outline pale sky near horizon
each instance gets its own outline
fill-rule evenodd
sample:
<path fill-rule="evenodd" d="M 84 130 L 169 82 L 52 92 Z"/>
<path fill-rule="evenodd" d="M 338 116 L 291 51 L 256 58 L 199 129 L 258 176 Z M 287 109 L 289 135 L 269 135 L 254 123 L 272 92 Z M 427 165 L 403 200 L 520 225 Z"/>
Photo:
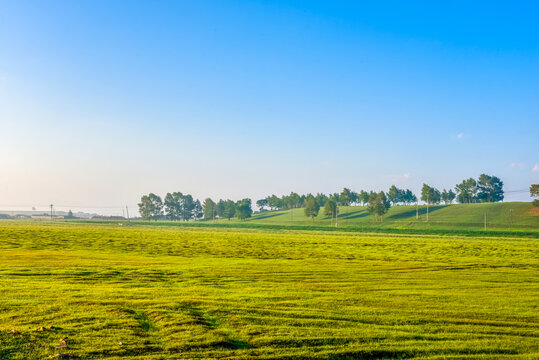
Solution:
<path fill-rule="evenodd" d="M 441 189 L 452 188 L 463 179 L 485 173 L 502 178 L 506 190 L 525 190 L 539 181 L 539 5 L 535 2 L 452 2 L 448 5 L 430 2 L 280 1 L 6 1 L 0 0 L 0 209 L 28 210 L 58 203 L 58 208 L 118 214 L 123 205 L 135 206 L 142 194 L 180 191 L 201 198 L 258 199 L 271 194 L 338 192 L 345 186 L 356 190 L 386 190 L 393 184 L 418 192 L 423 182 Z M 527 192 L 506 193 L 506 201 L 529 201 Z"/>

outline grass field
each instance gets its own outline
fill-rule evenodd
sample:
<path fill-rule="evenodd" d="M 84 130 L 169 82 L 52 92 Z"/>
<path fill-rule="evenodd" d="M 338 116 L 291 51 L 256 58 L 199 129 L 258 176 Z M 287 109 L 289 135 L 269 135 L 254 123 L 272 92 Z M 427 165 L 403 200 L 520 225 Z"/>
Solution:
<path fill-rule="evenodd" d="M 487 217 L 487 227 L 495 229 L 521 229 L 530 228 L 539 229 L 539 214 L 530 202 L 511 202 L 509 203 L 489 203 L 467 204 L 437 205 L 429 206 L 429 220 L 427 224 L 426 206 L 422 205 L 418 209 L 419 219 L 416 219 L 416 206 L 393 206 L 385 216 L 383 222 L 376 222 L 374 216 L 370 215 L 363 206 L 340 206 L 339 225 L 344 227 L 351 226 L 405 227 L 410 228 L 452 228 L 457 227 L 463 229 L 483 229 L 485 213 Z M 317 218 L 313 220 L 305 216 L 303 207 L 294 210 L 274 211 L 257 214 L 249 221 L 270 224 L 305 224 L 326 225 L 330 224 L 332 219 L 324 214 L 322 208 Z"/>
<path fill-rule="evenodd" d="M 279 211 L 268 211 L 260 213 L 256 213 L 250 218 L 244 221 L 236 219 L 222 219 L 198 221 L 154 221 L 148 222 L 138 220 L 130 223 L 142 225 L 188 227 L 261 229 L 266 230 L 298 230 L 364 232 L 374 232 L 400 234 L 432 235 L 489 236 L 530 236 L 539 237 L 539 208 L 533 207 L 531 203 L 519 202 L 503 203 L 458 204 L 430 206 L 429 221 L 426 216 L 426 207 L 404 206 L 392 206 L 382 222 L 378 221 L 361 206 L 339 207 L 339 213 L 338 228 L 335 227 L 335 221 L 324 215 L 322 209 L 316 219 L 306 218 L 303 208 Z M 117 224 L 119 221 L 65 220 L 71 222 L 88 223 Z M 487 230 L 484 229 L 485 213 L 487 217 Z M 416 209 L 419 216 L 416 219 Z"/>
<path fill-rule="evenodd" d="M 6 221 L 0 224 L 0 359 L 43 359 L 56 354 L 68 354 L 85 359 L 175 359 L 179 358 L 278 359 L 539 359 L 539 258 L 537 238 L 375 234 L 364 233 L 135 226 L 63 223 L 56 224 Z M 55 348 L 65 336 L 68 348 Z"/>

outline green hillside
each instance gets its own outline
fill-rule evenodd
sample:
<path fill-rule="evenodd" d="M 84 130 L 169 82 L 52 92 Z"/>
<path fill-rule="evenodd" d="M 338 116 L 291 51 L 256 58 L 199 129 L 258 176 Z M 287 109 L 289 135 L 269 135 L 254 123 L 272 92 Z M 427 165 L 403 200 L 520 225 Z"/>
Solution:
<path fill-rule="evenodd" d="M 367 226 L 407 228 L 419 228 L 430 227 L 441 228 L 480 229 L 484 227 L 485 213 L 487 218 L 487 228 L 539 229 L 539 214 L 530 203 L 522 202 L 512 202 L 508 203 L 489 203 L 467 204 L 437 205 L 429 207 L 429 220 L 427 224 L 427 206 L 419 206 L 418 212 L 415 206 L 393 206 L 384 217 L 383 222 L 376 222 L 374 216 L 370 215 L 363 206 L 348 206 L 339 207 L 339 216 L 338 223 L 339 227 L 359 226 L 363 227 Z M 313 220 L 305 216 L 303 207 L 298 209 L 279 211 L 268 211 L 256 214 L 247 221 L 263 224 L 330 225 L 332 219 L 324 214 L 322 208 L 317 218 Z M 417 211 L 420 217 L 416 219 Z"/>

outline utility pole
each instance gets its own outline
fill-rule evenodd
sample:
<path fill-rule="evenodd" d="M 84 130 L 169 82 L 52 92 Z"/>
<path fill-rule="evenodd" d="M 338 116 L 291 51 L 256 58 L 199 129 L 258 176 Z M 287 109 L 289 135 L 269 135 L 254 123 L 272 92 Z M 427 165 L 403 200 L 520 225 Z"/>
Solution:
<path fill-rule="evenodd" d="M 420 219 L 419 218 L 418 207 L 418 203 L 416 200 L 416 220 Z"/>
<path fill-rule="evenodd" d="M 338 227 L 338 205 L 336 202 L 336 207 L 335 212 L 336 216 L 335 220 L 336 219 L 335 227 Z"/>
<path fill-rule="evenodd" d="M 487 215 L 485 212 L 484 217 L 484 231 L 488 230 L 487 229 Z"/>
<path fill-rule="evenodd" d="M 50 204 L 50 219 L 52 223 L 53 220 L 53 204 Z"/>
<path fill-rule="evenodd" d="M 126 208 L 127 220 L 130 221 L 128 209 L 128 206 L 126 206 Z"/>

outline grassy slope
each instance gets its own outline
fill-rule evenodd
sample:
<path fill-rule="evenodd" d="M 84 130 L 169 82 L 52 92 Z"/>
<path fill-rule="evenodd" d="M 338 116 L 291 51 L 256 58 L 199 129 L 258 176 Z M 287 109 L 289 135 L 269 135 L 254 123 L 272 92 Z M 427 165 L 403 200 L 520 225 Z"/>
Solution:
<path fill-rule="evenodd" d="M 482 228 L 484 223 L 484 215 L 487 214 L 487 224 L 492 227 L 499 228 L 539 228 L 539 214 L 532 212 L 532 203 L 513 202 L 507 203 L 459 204 L 430 206 L 429 211 L 429 218 L 430 226 L 457 226 L 463 228 Z M 367 213 L 366 207 L 358 206 L 340 207 L 339 225 L 344 226 L 370 226 L 374 225 L 388 227 L 422 227 L 427 226 L 426 219 L 426 206 L 420 206 L 419 211 L 420 218 L 416 221 L 416 206 L 393 206 L 385 216 L 383 223 L 375 223 L 374 216 Z M 314 221 L 304 216 L 304 209 L 293 209 L 290 215 L 290 210 L 266 212 L 255 215 L 250 221 L 271 224 L 288 224 L 292 223 L 301 224 L 327 224 L 331 223 L 331 218 L 324 215 L 322 209 Z M 513 221 L 511 225 L 511 209 L 513 213 Z"/>
<path fill-rule="evenodd" d="M 293 231 L 277 232 L 256 230 L 196 229 L 169 227 L 123 227 L 106 225 L 1 222 L 0 230 L 0 359 L 42 359 L 53 353 L 68 353 L 87 358 L 125 359 L 222 358 L 280 358 L 361 359 L 535 358 L 539 357 L 539 317 L 537 313 L 539 273 L 538 239 L 411 236 Z M 68 350 L 57 350 L 58 338 L 68 336 Z M 39 331 L 34 329 L 52 324 L 54 329 Z M 13 336 L 6 332 L 12 328 L 21 333 Z"/>

